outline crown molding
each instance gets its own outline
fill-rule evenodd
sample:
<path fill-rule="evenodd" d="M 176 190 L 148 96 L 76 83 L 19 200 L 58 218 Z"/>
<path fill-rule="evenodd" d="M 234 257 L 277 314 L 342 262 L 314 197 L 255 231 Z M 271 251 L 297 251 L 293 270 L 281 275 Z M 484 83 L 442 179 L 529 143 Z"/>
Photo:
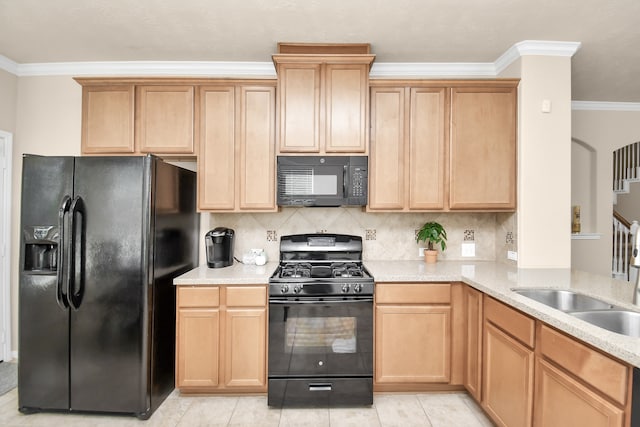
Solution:
<path fill-rule="evenodd" d="M 85 76 L 93 75 L 108 76 L 194 76 L 230 77 L 243 76 L 276 77 L 275 68 L 272 62 L 217 62 L 195 61 L 150 61 L 34 63 L 18 64 L 0 55 L 0 68 L 19 76 L 51 76 L 62 75 Z M 373 63 L 370 76 L 374 78 L 394 77 L 398 78 L 443 77 L 495 77 L 516 60 L 526 55 L 571 56 L 579 49 L 581 42 L 535 41 L 526 40 L 514 45 L 510 48 L 494 62 L 480 63 Z"/>
<path fill-rule="evenodd" d="M 6 57 L 2 55 L 0 55 L 0 69 L 2 69 L 10 73 L 15 75 L 19 75 L 18 72 L 18 64 Z"/>
<path fill-rule="evenodd" d="M 184 76 L 186 77 L 197 76 L 227 77 L 245 76 L 276 77 L 275 68 L 272 62 L 235 62 L 163 61 L 133 61 L 129 62 L 76 62 L 54 63 L 41 63 L 21 64 L 17 66 L 19 76 L 56 76 L 62 75 L 85 76 Z"/>
<path fill-rule="evenodd" d="M 640 103 L 632 102 L 603 102 L 581 101 L 572 101 L 571 105 L 571 109 L 578 111 L 580 110 L 585 111 L 640 111 Z"/>
<path fill-rule="evenodd" d="M 374 63 L 371 68 L 370 75 L 371 78 L 403 77 L 405 78 L 412 77 L 416 78 L 423 77 L 437 77 L 448 76 L 463 77 L 467 76 L 480 77 L 496 77 L 495 66 L 491 63 Z"/>
<path fill-rule="evenodd" d="M 548 56 L 559 56 L 572 57 L 581 46 L 580 42 L 543 41 L 526 40 L 516 43 L 511 47 L 494 62 L 496 75 L 500 74 L 506 68 L 515 61 L 523 56 L 533 55 Z"/>

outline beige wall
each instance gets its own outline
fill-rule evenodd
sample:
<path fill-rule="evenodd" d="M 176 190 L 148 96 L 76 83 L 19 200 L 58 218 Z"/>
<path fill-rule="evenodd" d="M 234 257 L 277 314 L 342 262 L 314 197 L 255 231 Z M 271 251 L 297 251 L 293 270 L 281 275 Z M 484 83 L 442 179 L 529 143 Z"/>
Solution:
<path fill-rule="evenodd" d="M 574 110 L 572 116 L 572 137 L 594 149 L 595 164 L 594 169 L 596 175 L 594 180 L 595 186 L 592 190 L 591 197 L 591 210 L 595 218 L 591 221 L 595 224 L 591 232 L 601 234 L 600 239 L 592 240 L 572 240 L 572 266 L 577 269 L 605 275 L 611 275 L 612 233 L 611 219 L 612 211 L 612 181 L 613 177 L 612 164 L 613 159 L 612 152 L 616 149 L 640 140 L 640 111 L 596 111 Z M 581 188 L 583 184 L 575 183 L 575 188 Z"/>
<path fill-rule="evenodd" d="M 518 193 L 517 234 L 518 266 L 522 268 L 567 268 L 571 266 L 570 214 L 571 184 L 571 58 L 530 55 L 525 55 L 501 72 L 501 77 L 521 77 L 518 92 Z M 551 113 L 541 113 L 542 100 L 551 101 Z"/>
<path fill-rule="evenodd" d="M 12 230 L 11 266 L 19 266 L 19 238 L 22 155 L 26 153 L 46 155 L 78 155 L 80 151 L 81 117 L 81 87 L 70 77 L 19 77 L 17 86 L 18 98 L 15 106 L 16 122 L 13 147 Z M 17 351 L 17 326 L 18 272 L 16 268 L 11 271 L 12 326 L 12 349 Z"/>
<path fill-rule="evenodd" d="M 17 76 L 0 69 L 0 129 L 9 132 L 14 133 L 16 124 L 16 108 L 17 98 L 18 80 Z"/>

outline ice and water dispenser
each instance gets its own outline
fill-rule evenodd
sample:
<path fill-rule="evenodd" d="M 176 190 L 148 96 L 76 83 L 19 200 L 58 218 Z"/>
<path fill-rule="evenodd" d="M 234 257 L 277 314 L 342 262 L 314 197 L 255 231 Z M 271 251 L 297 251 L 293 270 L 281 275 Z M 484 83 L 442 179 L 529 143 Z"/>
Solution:
<path fill-rule="evenodd" d="M 38 273 L 55 273 L 57 270 L 58 248 L 59 240 L 59 230 L 57 226 L 28 226 L 23 229 L 24 237 L 24 271 Z"/>

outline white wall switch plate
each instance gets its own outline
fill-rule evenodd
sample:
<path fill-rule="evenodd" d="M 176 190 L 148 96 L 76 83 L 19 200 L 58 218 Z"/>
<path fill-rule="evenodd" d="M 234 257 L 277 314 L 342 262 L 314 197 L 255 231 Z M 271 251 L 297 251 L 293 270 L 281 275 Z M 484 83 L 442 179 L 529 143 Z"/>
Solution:
<path fill-rule="evenodd" d="M 462 243 L 461 248 L 461 256 L 464 257 L 475 257 L 475 243 Z"/>
<path fill-rule="evenodd" d="M 507 258 L 510 260 L 517 261 L 518 259 L 517 252 L 515 251 L 508 251 L 507 254 Z"/>
<path fill-rule="evenodd" d="M 424 252 L 426 248 L 420 247 L 418 252 L 418 256 L 420 257 L 424 257 Z"/>

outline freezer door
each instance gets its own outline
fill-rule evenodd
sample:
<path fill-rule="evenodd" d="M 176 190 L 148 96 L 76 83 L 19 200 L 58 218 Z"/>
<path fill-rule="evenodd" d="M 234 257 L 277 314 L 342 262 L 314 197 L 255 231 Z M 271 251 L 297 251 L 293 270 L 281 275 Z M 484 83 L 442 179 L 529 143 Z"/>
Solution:
<path fill-rule="evenodd" d="M 69 289 L 71 304 L 76 307 L 71 309 L 70 336 L 70 406 L 70 410 L 141 413 L 148 409 L 148 341 L 149 317 L 147 303 L 151 289 L 148 285 L 148 249 L 150 222 L 150 174 L 152 159 L 148 157 L 82 157 L 75 160 L 74 201 L 80 200 L 78 211 L 73 215 L 74 221 L 73 257 L 75 261 L 73 280 Z"/>
<path fill-rule="evenodd" d="M 74 159 L 70 157 L 46 157 L 26 155 L 23 159 L 22 192 L 21 207 L 19 279 L 19 364 L 18 389 L 20 410 L 26 412 L 33 409 L 69 409 L 69 311 L 59 285 L 63 278 L 59 256 L 61 252 L 60 237 L 59 211 L 64 199 L 68 201 L 73 191 L 73 173 Z"/>

